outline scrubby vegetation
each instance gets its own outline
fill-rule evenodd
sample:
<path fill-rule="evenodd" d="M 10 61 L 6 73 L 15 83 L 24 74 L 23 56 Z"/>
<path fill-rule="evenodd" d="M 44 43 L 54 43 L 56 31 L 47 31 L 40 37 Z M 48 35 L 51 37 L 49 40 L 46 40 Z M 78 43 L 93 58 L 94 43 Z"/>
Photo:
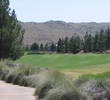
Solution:
<path fill-rule="evenodd" d="M 20 85 L 32 87 L 36 88 L 35 95 L 38 100 L 106 100 L 104 99 L 109 100 L 110 98 L 110 72 L 102 73 L 104 74 L 89 75 L 85 75 L 78 77 L 80 78 L 75 78 L 68 76 L 67 76 L 60 72 L 52 69 L 47 68 L 35 67 L 26 65 L 18 64 L 8 60 L 6 60 L 0 62 L 0 79 L 4 80 L 7 82 Z"/>
<path fill-rule="evenodd" d="M 31 66 L 24 65 L 18 64 L 12 64 L 14 63 L 7 60 L 5 61 L 1 61 L 0 64 L 0 79 L 5 80 L 7 82 L 20 85 L 32 87 L 35 87 L 36 89 L 35 95 L 38 96 L 38 99 L 41 100 L 41 99 L 46 100 L 85 100 L 83 96 L 81 94 L 78 88 L 75 87 L 72 80 L 70 78 L 59 72 L 51 69 L 45 68 L 38 68 Z"/>
<path fill-rule="evenodd" d="M 87 100 L 110 100 L 110 72 L 107 72 L 105 73 L 93 75 L 88 74 L 90 75 L 84 75 L 80 77 L 80 78 L 76 80 L 75 84 L 80 88 L 81 93 L 85 94 L 87 98 Z"/>

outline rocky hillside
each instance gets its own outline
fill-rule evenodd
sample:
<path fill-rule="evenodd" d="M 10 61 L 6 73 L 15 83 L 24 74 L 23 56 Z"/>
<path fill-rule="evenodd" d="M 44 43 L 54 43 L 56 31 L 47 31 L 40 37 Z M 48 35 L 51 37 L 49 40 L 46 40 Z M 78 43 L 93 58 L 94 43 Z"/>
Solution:
<path fill-rule="evenodd" d="M 25 45 L 29 45 L 33 43 L 33 42 L 37 42 L 39 43 L 44 42 L 42 43 L 55 41 L 59 40 L 57 39 L 61 37 L 61 38 L 66 36 L 70 37 L 69 36 L 79 35 L 82 36 L 87 32 L 93 34 L 97 33 L 95 32 L 98 31 L 103 28 L 104 29 L 108 28 L 109 26 L 110 28 L 110 23 L 97 23 L 93 22 L 89 23 L 68 23 L 61 21 L 47 21 L 49 22 L 39 23 L 31 22 L 21 23 L 22 27 L 26 30 L 26 32 L 24 36 L 24 43 Z"/>

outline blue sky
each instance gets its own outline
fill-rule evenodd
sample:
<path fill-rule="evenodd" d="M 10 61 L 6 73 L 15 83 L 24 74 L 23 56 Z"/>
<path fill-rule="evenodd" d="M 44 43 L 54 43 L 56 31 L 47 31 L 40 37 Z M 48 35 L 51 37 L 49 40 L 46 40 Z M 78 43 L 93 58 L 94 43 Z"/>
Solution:
<path fill-rule="evenodd" d="M 38 22 L 42 22 L 50 20 L 60 20 L 68 22 L 110 22 L 110 0 L 10 0 L 10 6 L 11 8 L 16 10 L 16 15 L 17 13 L 18 20 L 25 22 L 33 22 L 31 21 Z"/>

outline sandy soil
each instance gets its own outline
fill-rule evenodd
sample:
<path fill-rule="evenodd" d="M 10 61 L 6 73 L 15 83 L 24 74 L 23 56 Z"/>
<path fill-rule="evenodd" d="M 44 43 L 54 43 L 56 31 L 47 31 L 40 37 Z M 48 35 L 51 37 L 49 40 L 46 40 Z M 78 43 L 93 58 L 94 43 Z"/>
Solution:
<path fill-rule="evenodd" d="M 35 100 L 35 97 L 33 96 L 35 89 L 26 87 L 23 87 L 19 86 L 6 83 L 2 81 L 0 81 L 0 100 Z"/>

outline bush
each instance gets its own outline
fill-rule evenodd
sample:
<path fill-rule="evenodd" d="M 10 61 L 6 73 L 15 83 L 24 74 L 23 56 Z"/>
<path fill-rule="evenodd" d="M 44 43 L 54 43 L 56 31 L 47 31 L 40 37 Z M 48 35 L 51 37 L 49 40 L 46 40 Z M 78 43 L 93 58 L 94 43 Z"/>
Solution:
<path fill-rule="evenodd" d="M 83 99 L 84 98 L 80 93 L 79 89 L 75 87 L 73 83 L 70 79 L 70 78 L 61 73 L 57 71 L 49 71 L 40 73 L 39 74 L 37 77 L 37 82 L 35 95 L 38 95 L 38 99 L 49 100 L 87 100 L 85 99 L 87 98 Z"/>
<path fill-rule="evenodd" d="M 84 96 L 85 94 L 88 99 L 89 100 L 106 100 L 104 99 L 109 100 L 110 98 L 110 72 L 107 72 L 105 73 L 93 75 L 84 75 L 82 76 L 78 79 L 76 81 L 77 86 L 80 88 L 82 94 L 83 94 Z M 79 83 L 81 84 L 78 84 Z"/>
<path fill-rule="evenodd" d="M 48 93 L 48 94 L 45 99 L 46 100 L 85 100 L 87 99 L 83 96 L 76 90 L 72 88 L 72 89 L 67 90 L 63 88 L 64 89 L 60 88 L 54 88 L 56 89 L 51 89 Z"/>

